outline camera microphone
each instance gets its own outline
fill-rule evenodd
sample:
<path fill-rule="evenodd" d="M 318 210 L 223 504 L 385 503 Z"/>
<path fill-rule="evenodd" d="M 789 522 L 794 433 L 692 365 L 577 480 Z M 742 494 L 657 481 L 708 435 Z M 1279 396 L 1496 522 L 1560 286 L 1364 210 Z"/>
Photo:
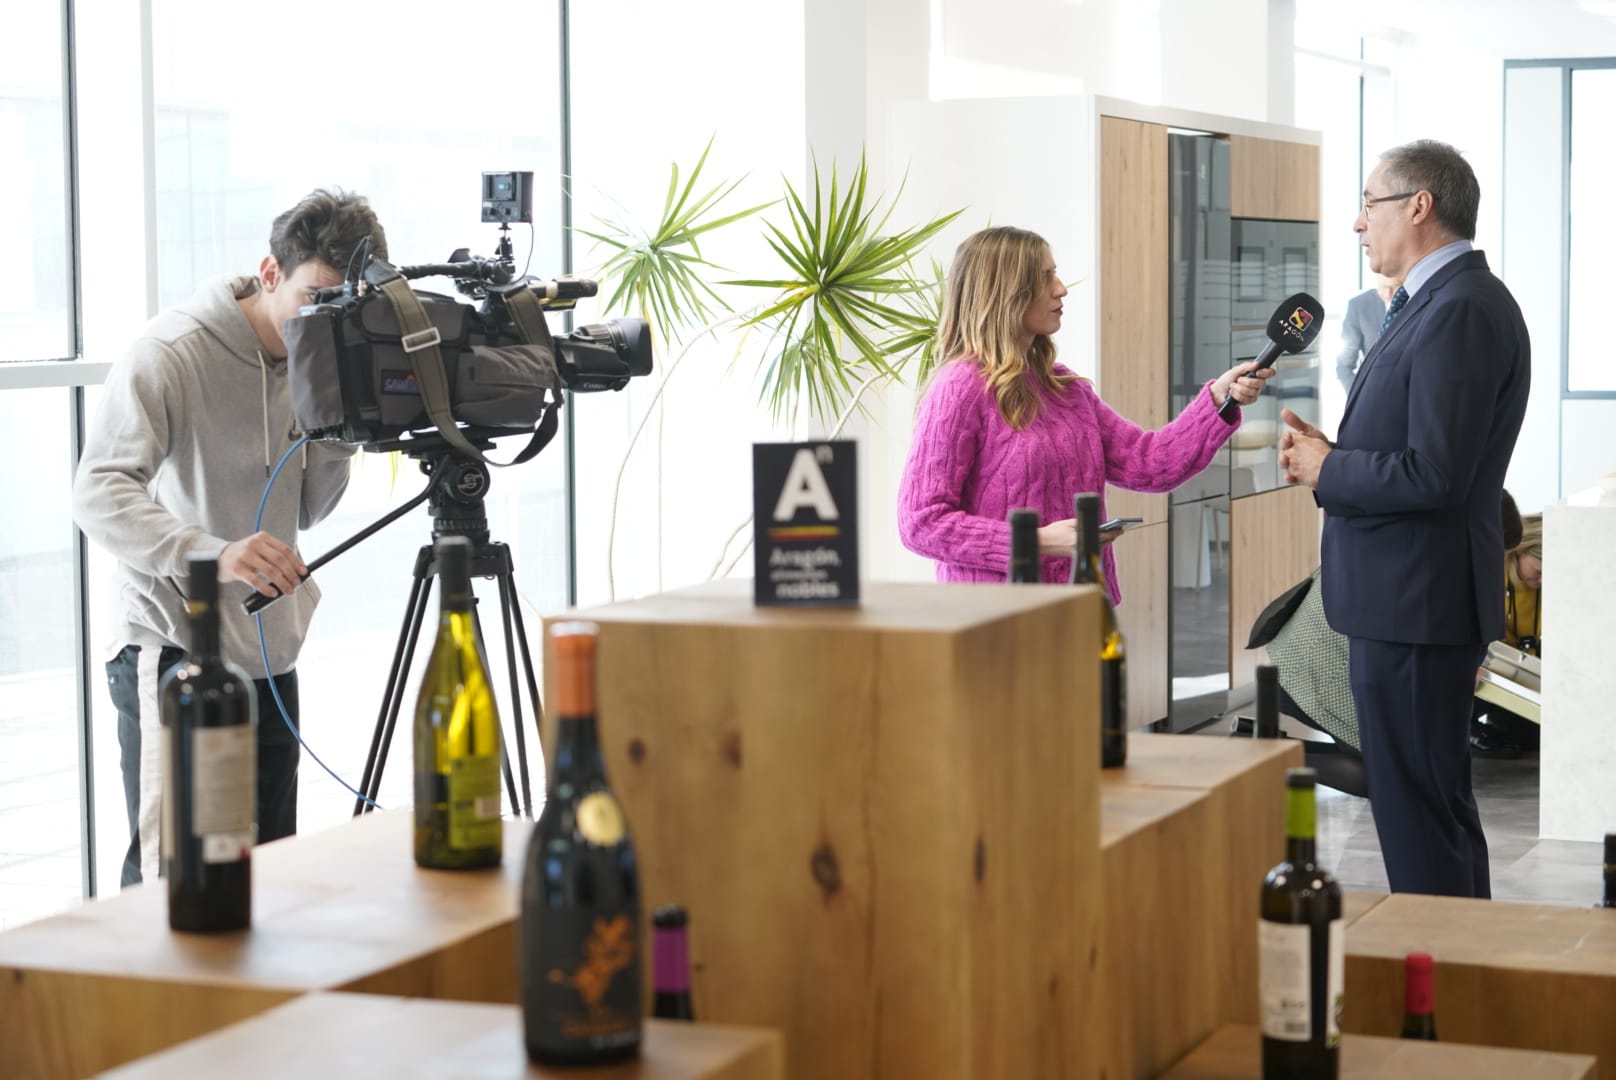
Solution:
<path fill-rule="evenodd" d="M 1256 358 L 1251 374 L 1271 366 L 1281 354 L 1294 354 L 1306 348 L 1317 336 L 1323 324 L 1324 308 L 1315 298 L 1303 291 L 1284 300 L 1275 311 L 1266 328 L 1268 342 Z M 1232 395 L 1225 398 L 1218 410 L 1218 416 L 1227 419 L 1240 407 Z"/>
<path fill-rule="evenodd" d="M 598 283 L 592 279 L 568 277 L 557 279 L 525 279 L 525 283 L 531 291 L 541 299 L 549 301 L 566 301 L 595 296 L 598 291 Z"/>

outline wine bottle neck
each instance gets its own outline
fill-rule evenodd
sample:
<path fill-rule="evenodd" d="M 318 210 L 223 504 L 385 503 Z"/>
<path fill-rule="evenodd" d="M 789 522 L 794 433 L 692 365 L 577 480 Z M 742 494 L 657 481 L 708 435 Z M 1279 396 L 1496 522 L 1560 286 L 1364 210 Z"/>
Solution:
<path fill-rule="evenodd" d="M 1287 789 L 1286 815 L 1287 859 L 1294 864 L 1315 862 L 1316 842 L 1316 806 L 1314 789 L 1309 787 Z"/>
<path fill-rule="evenodd" d="M 562 716 L 558 721 L 558 732 L 555 776 L 557 784 L 576 783 L 604 777 L 605 770 L 596 717 L 592 714 L 580 716 Z"/>
<path fill-rule="evenodd" d="M 1410 1017 L 1428 1016 L 1434 1013 L 1434 999 L 1432 977 L 1430 972 L 1410 973 L 1407 977 L 1405 992 L 1405 1014 Z"/>
<path fill-rule="evenodd" d="M 190 643 L 189 658 L 194 663 L 217 660 L 221 653 L 219 616 L 215 605 L 192 600 L 190 607 Z"/>
<path fill-rule="evenodd" d="M 685 927 L 656 927 L 653 931 L 653 991 L 657 993 L 677 993 L 689 991 L 690 987 L 687 932 Z"/>

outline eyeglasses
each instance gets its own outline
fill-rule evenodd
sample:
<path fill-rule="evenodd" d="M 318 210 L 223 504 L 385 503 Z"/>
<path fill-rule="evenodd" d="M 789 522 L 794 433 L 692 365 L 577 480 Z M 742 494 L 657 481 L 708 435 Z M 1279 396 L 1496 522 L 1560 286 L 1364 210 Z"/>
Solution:
<path fill-rule="evenodd" d="M 1407 199 L 1419 193 L 1417 190 L 1402 193 L 1373 197 L 1365 195 L 1362 201 L 1362 214 L 1367 217 L 1372 207 L 1377 204 L 1390 201 L 1398 201 Z"/>

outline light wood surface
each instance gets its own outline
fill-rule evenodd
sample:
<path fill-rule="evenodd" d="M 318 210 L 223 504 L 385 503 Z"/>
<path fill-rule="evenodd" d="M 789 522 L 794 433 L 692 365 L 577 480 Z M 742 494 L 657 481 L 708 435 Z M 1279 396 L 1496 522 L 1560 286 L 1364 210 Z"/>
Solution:
<path fill-rule="evenodd" d="M 1108 405 L 1145 429 L 1157 429 L 1169 421 L 1170 258 L 1169 253 L 1169 160 L 1166 126 L 1101 116 L 1099 139 L 1100 165 L 1100 218 L 1098 292 L 1100 339 L 1097 388 Z M 1110 516 L 1141 516 L 1148 524 L 1167 520 L 1167 496 L 1107 489 L 1106 504 Z"/>
<path fill-rule="evenodd" d="M 1294 740 L 1260 740 L 1201 735 L 1130 734 L 1127 767 L 1103 773 L 1103 786 L 1121 785 L 1197 791 L 1206 794 L 1205 885 L 1195 909 L 1215 950 L 1213 974 L 1201 990 L 1216 1004 L 1212 1024 L 1257 1021 L 1257 904 L 1260 884 L 1269 869 L 1285 856 L 1283 815 L 1286 768 L 1302 766 L 1302 747 Z M 1177 977 L 1164 971 L 1161 980 Z"/>
<path fill-rule="evenodd" d="M 1100 201 L 1098 289 L 1099 348 L 1096 387 L 1111 408 L 1147 429 L 1159 428 L 1169 421 L 1169 167 L 1167 129 L 1163 125 L 1100 117 Z M 1169 689 L 1167 495 L 1129 492 L 1108 485 L 1105 495 L 1108 516 L 1140 516 L 1148 524 L 1117 541 L 1118 574 L 1125 601 L 1119 612 L 1129 644 L 1129 724 L 1139 727 L 1167 716 Z"/>
<path fill-rule="evenodd" d="M 422 871 L 412 861 L 410 812 L 377 813 L 326 831 L 260 846 L 254 853 L 253 925 L 247 932 L 216 935 L 175 934 L 167 928 L 165 886 L 146 884 L 0 934 L 0 1076 L 81 1076 L 133 1059 L 262 1011 L 309 990 L 356 988 L 393 993 L 515 1001 L 515 924 L 521 863 L 530 824 L 506 821 L 504 865 L 498 870 L 464 872 Z"/>
<path fill-rule="evenodd" d="M 1381 902 L 1385 900 L 1389 894 L 1356 890 L 1343 890 L 1343 919 L 1346 926 L 1350 927 Z"/>
<path fill-rule="evenodd" d="M 1321 514 L 1309 488 L 1293 486 L 1230 500 L 1230 567 L 1229 606 L 1232 685 L 1238 687 L 1254 682 L 1256 666 L 1263 661 L 1263 651 L 1244 649 L 1257 616 L 1280 594 L 1305 578 L 1319 565 Z"/>
<path fill-rule="evenodd" d="M 1167 717 L 1169 708 L 1168 647 L 1167 628 L 1169 624 L 1168 553 L 1168 525 L 1164 522 L 1132 528 L 1115 542 L 1117 573 L 1124 601 L 1116 610 L 1128 647 L 1128 718 L 1131 727 L 1141 727 Z"/>
<path fill-rule="evenodd" d="M 288 1077 L 351 1080 L 384 1075 L 392 1080 L 532 1080 L 586 1076 L 593 1080 L 778 1080 L 783 1075 L 780 1037 L 775 1031 L 719 1025 L 647 1021 L 641 1058 L 633 1062 L 584 1070 L 539 1067 L 528 1062 L 523 1044 L 520 1010 L 514 1006 L 434 1001 L 383 996 L 315 993 L 250 1019 L 105 1074 L 111 1080 L 284 1080 Z"/>
<path fill-rule="evenodd" d="M 1598 1075 L 1594 1059 L 1588 1056 L 1490 1048 L 1447 1042 L 1430 1042 L 1350 1034 L 1343 1037 L 1340 1064 L 1340 1080 L 1432 1080 L 1436 1078 L 1464 1078 L 1468 1080 L 1591 1080 Z M 1258 1027 L 1241 1025 L 1221 1028 L 1191 1055 L 1164 1075 L 1163 1080 L 1257 1080 L 1261 1075 L 1261 1041 Z"/>
<path fill-rule="evenodd" d="M 1106 783 L 1101 786 L 1101 833 L 1104 879 L 1104 926 L 1099 984 L 1107 990 L 1094 1028 L 1106 1052 L 1101 1075 L 1116 1080 L 1155 1076 L 1213 1031 L 1219 1017 L 1224 944 L 1205 903 L 1218 875 L 1212 864 L 1223 856 L 1221 839 L 1213 834 L 1210 796 L 1205 791 Z"/>
<path fill-rule="evenodd" d="M 1460 1042 L 1595 1054 L 1605 1075 L 1616 1075 L 1616 918 L 1607 910 L 1402 894 L 1388 896 L 1349 928 L 1347 936 L 1347 990 L 1343 1026 L 1350 1031 L 1377 1034 L 1394 1033 L 1401 1023 L 1404 981 L 1403 960 L 1409 951 L 1425 951 L 1433 955 L 1435 1007 L 1439 1037 Z M 1598 862 L 1590 866 L 1590 896 L 1598 882 Z"/>
<path fill-rule="evenodd" d="M 1231 216 L 1235 217 L 1318 222 L 1320 218 L 1320 178 L 1321 148 L 1317 145 L 1230 135 Z M 1339 211 L 1345 216 L 1351 209 L 1343 206 Z"/>
<path fill-rule="evenodd" d="M 677 901 L 689 909 L 694 998 L 703 1018 L 781 1029 L 793 1080 L 923 1076 L 931 1080 L 991 1076 L 1092 1077 L 1097 1053 L 1085 1027 L 1094 996 L 1099 916 L 1097 664 L 1072 661 L 1098 653 L 1098 593 L 1092 589 L 867 583 L 864 607 L 857 611 L 754 609 L 748 581 L 723 581 L 689 590 L 575 613 L 600 623 L 600 725 L 607 765 L 636 842 L 646 908 Z"/>

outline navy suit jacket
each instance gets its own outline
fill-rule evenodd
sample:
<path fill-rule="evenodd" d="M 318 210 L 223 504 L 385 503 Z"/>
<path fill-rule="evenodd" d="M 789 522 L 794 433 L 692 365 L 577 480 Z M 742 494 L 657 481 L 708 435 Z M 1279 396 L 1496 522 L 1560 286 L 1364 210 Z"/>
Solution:
<path fill-rule="evenodd" d="M 1348 399 L 1334 450 L 1324 458 L 1315 495 L 1326 514 L 1322 545 L 1324 602 L 1329 625 L 1347 636 L 1410 644 L 1457 645 L 1486 642 L 1502 636 L 1504 615 L 1501 498 L 1503 482 L 1527 405 L 1530 377 L 1529 336 L 1517 303 L 1477 250 L 1450 261 L 1419 289 L 1365 358 Z"/>

